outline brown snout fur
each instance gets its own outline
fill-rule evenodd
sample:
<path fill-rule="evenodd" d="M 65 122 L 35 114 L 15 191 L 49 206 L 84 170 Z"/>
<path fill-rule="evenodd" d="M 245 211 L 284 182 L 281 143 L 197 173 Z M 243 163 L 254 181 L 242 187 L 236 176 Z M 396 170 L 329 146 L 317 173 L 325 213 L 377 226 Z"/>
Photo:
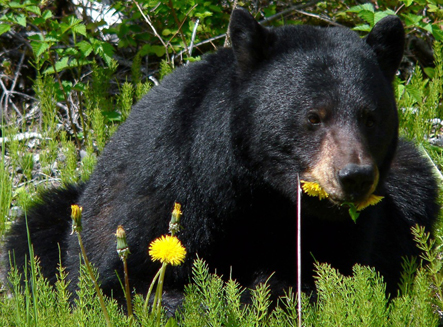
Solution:
<path fill-rule="evenodd" d="M 330 201 L 341 203 L 341 202 L 350 201 L 349 195 L 345 193 L 338 178 L 338 172 L 348 164 L 367 165 L 374 167 L 375 174 L 374 183 L 364 198 L 369 197 L 375 190 L 377 186 L 379 178 L 379 173 L 378 168 L 374 160 L 370 154 L 362 140 L 343 129 L 335 128 L 337 129 L 330 129 L 320 145 L 320 151 L 314 166 L 305 173 L 303 178 L 307 180 L 317 182 L 329 195 Z"/>

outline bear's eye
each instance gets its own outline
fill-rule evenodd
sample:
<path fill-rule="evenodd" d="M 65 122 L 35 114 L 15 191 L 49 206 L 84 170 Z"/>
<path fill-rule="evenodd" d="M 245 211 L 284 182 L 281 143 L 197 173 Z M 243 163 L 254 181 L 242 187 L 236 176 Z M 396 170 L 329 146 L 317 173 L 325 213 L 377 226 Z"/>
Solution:
<path fill-rule="evenodd" d="M 321 123 L 321 120 L 318 114 L 314 113 L 309 113 L 307 118 L 308 118 L 309 123 L 313 125 L 317 125 Z"/>
<path fill-rule="evenodd" d="M 374 126 L 375 125 L 375 121 L 373 117 L 367 117 L 366 121 L 365 123 L 366 127 L 370 128 Z"/>

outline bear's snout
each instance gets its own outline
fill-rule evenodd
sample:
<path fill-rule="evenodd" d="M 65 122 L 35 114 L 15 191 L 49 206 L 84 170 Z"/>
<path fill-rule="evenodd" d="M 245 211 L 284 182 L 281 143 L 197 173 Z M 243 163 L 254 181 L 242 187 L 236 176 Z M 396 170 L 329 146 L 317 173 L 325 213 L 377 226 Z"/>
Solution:
<path fill-rule="evenodd" d="M 349 201 L 356 201 L 363 200 L 373 192 L 376 186 L 377 182 L 377 170 L 375 165 L 369 165 L 350 163 L 343 168 L 337 172 L 337 178 L 347 198 L 349 198 Z"/>

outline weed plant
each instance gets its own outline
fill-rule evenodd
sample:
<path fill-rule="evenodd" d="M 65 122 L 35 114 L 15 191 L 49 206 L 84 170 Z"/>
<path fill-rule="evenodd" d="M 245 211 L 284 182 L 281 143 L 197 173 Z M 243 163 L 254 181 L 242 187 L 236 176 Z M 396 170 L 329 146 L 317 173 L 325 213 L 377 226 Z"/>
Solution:
<path fill-rule="evenodd" d="M 311 303 L 308 295 L 302 294 L 302 326 L 313 326 L 439 326 L 439 320 L 433 295 L 434 290 L 428 286 L 433 273 L 426 268 L 419 268 L 410 286 L 410 291 L 389 301 L 385 294 L 385 285 L 382 278 L 372 268 L 356 265 L 353 276 L 347 277 L 342 275 L 328 264 L 318 264 L 317 269 L 317 302 Z M 250 304 L 242 304 L 240 300 L 245 289 L 232 279 L 226 281 L 219 276 L 209 272 L 209 268 L 201 258 L 194 262 L 192 282 L 186 287 L 183 305 L 172 319 L 162 310 L 161 326 L 184 326 L 188 327 L 221 326 L 255 326 L 259 327 L 274 326 L 297 326 L 297 299 L 291 288 L 286 295 L 279 299 L 275 309 L 270 300 L 270 290 L 266 284 L 259 284 L 256 289 L 250 291 Z M 13 292 L 11 299 L 3 299 L 0 306 L 0 323 L 4 326 L 106 326 L 92 280 L 84 267 L 82 267 L 73 307 L 70 303 L 71 295 L 67 290 L 67 276 L 63 268 L 59 268 L 55 287 L 51 287 L 46 279 L 41 276 L 38 260 L 34 260 L 31 271 L 35 271 L 35 275 L 25 277 L 25 286 L 20 283 L 22 276 L 14 269 L 10 270 L 9 278 Z M 131 322 L 116 301 L 105 297 L 105 303 L 112 326 L 156 326 L 155 317 L 143 310 L 144 302 L 142 295 L 136 295 L 133 300 L 135 319 Z"/>
<path fill-rule="evenodd" d="M 6 224 L 6 217 L 9 216 L 9 211 L 12 198 L 12 179 L 9 173 L 5 158 L 5 143 L 3 143 L 1 152 L 0 173 L 0 235 L 3 235 L 5 230 Z"/>

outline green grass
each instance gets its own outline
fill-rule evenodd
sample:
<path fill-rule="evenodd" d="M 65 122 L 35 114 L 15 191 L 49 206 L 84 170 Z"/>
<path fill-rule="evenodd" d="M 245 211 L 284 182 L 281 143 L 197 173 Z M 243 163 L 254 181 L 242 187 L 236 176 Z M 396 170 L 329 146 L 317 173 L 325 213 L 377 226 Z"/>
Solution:
<path fill-rule="evenodd" d="M 344 276 L 327 264 L 317 265 L 317 302 L 311 303 L 307 294 L 302 294 L 302 326 L 438 326 L 439 320 L 429 283 L 431 277 L 428 270 L 420 268 L 411 282 L 409 291 L 389 302 L 385 295 L 385 285 L 382 278 L 371 268 L 358 265 L 354 267 L 353 276 Z M 210 272 L 208 267 L 202 259 L 197 259 L 194 264 L 192 283 L 186 287 L 183 306 L 174 317 L 169 317 L 163 311 L 161 317 L 161 326 L 261 326 L 297 326 L 297 302 L 295 294 L 291 289 L 281 298 L 274 309 L 271 304 L 269 287 L 263 283 L 251 292 L 251 304 L 245 305 L 241 304 L 240 298 L 245 289 L 232 279 L 225 281 L 219 276 Z M 56 284 L 53 288 L 41 275 L 37 260 L 31 263 L 33 273 L 23 287 L 20 283 L 21 275 L 13 268 L 9 274 L 13 292 L 13 297 L 0 301 L 0 326 L 107 326 L 89 274 L 82 268 L 76 293 L 75 305 L 71 307 L 69 300 L 72 295 L 67 291 L 68 282 L 66 272 L 60 267 Z M 133 299 L 135 319 L 131 321 L 114 299 L 104 298 L 112 326 L 156 326 L 154 316 L 145 313 L 143 309 L 144 297 L 138 294 Z"/>

